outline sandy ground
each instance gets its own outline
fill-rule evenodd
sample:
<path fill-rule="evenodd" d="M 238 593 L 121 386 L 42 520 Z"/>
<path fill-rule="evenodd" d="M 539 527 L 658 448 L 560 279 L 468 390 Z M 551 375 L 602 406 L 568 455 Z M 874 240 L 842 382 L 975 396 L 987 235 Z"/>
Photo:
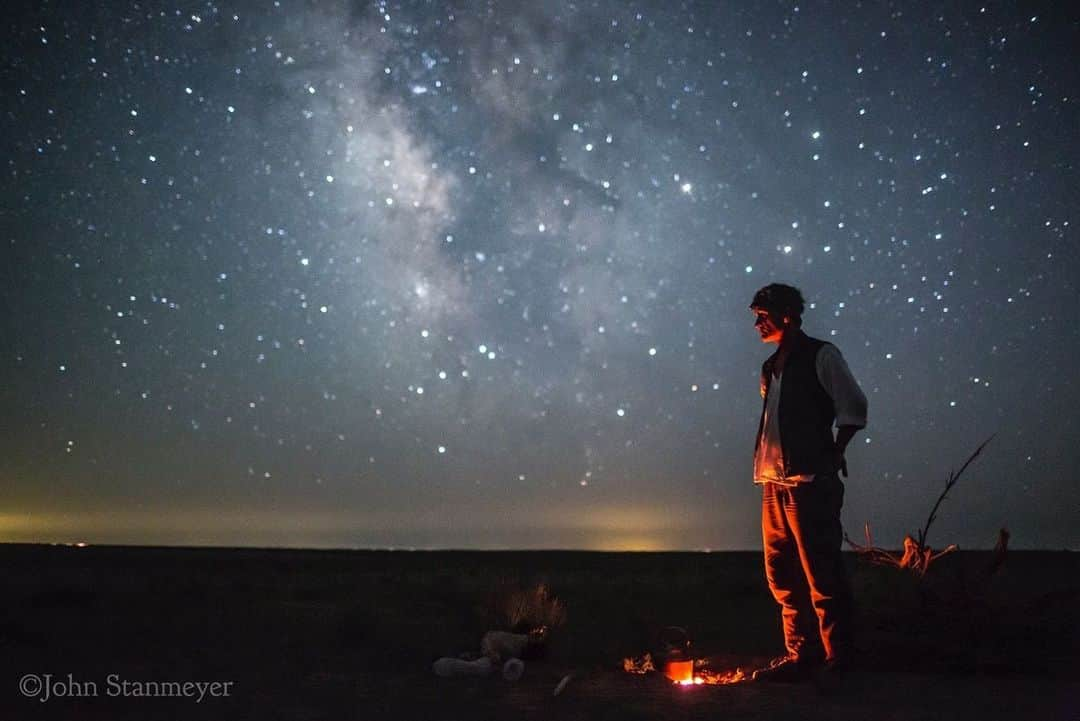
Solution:
<path fill-rule="evenodd" d="M 683 688 L 671 686 L 660 679 L 629 678 L 610 673 L 595 673 L 572 681 L 558 698 L 550 697 L 550 684 L 535 682 L 502 689 L 479 689 L 470 698 L 470 691 L 426 686 L 425 694 L 431 692 L 458 707 L 429 718 L 458 719 L 507 717 L 580 719 L 759 719 L 811 721 L 815 719 L 919 720 L 970 719 L 1080 719 L 1080 682 L 1024 677 L 943 676 L 894 672 L 852 673 L 838 693 L 823 698 L 812 685 L 740 684 L 729 686 Z M 409 717 L 408 705 L 400 707 L 404 717 Z M 473 706 L 475 715 L 461 707 Z"/>
<path fill-rule="evenodd" d="M 0 546 L 5 595 L 0 610 L 0 719 L 496 719 L 1080 719 L 1080 638 L 1074 616 L 1080 604 L 1080 553 L 1013 553 L 998 574 L 985 575 L 986 554 L 958 554 L 921 582 L 849 559 L 860 614 L 859 667 L 836 695 L 822 696 L 810 685 L 742 685 L 680 688 L 658 675 L 636 676 L 621 672 L 621 658 L 655 648 L 658 630 L 673 623 L 690 629 L 695 657 L 710 659 L 715 670 L 758 664 L 781 648 L 777 611 L 762 581 L 758 554 L 433 553 L 317 552 L 222 549 L 151 549 Z M 531 585 L 545 580 L 567 605 L 567 623 L 554 634 L 547 657 L 528 662 L 523 679 L 511 685 L 500 678 L 440 679 L 430 672 L 435 657 L 477 650 L 481 634 L 498 623 L 493 610 L 500 589 Z M 170 698 L 115 694 L 115 681 L 229 682 L 228 695 Z M 22 685 L 29 675 L 53 689 L 51 696 Z M 574 676 L 558 698 L 551 692 L 566 673 Z"/>

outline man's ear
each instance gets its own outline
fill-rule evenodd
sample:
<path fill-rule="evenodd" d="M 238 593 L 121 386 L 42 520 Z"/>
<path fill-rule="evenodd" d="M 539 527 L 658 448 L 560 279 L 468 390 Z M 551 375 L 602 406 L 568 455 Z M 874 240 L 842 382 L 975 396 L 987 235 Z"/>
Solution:
<path fill-rule="evenodd" d="M 791 318 L 788 316 L 783 316 L 782 318 L 782 322 L 784 326 L 788 326 L 791 325 Z"/>

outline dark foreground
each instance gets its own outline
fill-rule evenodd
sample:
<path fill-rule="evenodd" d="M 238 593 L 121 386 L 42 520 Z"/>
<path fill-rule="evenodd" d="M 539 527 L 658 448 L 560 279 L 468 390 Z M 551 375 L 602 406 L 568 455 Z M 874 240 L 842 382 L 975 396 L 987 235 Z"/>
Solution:
<path fill-rule="evenodd" d="M 918 585 L 895 570 L 864 566 L 849 558 L 861 619 L 859 667 L 837 695 L 822 697 L 810 686 L 739 685 L 681 688 L 656 675 L 634 676 L 621 672 L 621 658 L 653 649 L 662 626 L 688 627 L 697 657 L 709 657 L 715 670 L 758 664 L 781 649 L 778 615 L 761 577 L 759 556 L 752 553 L 621 554 L 552 552 L 355 552 L 0 546 L 4 591 L 0 614 L 0 719 L 398 719 L 830 719 L 1080 719 L 1080 630 L 1080 553 L 1014 552 L 994 576 L 985 575 L 986 553 L 957 554 L 937 562 L 926 582 Z M 545 580 L 567 606 L 567 618 L 543 660 L 528 661 L 523 679 L 512 685 L 497 675 L 481 679 L 439 679 L 430 670 L 434 658 L 476 650 L 482 633 L 496 624 L 492 609 L 498 589 Z M 147 681 L 192 681 L 187 698 L 139 697 Z M 551 692 L 567 673 L 574 676 L 558 697 Z"/>

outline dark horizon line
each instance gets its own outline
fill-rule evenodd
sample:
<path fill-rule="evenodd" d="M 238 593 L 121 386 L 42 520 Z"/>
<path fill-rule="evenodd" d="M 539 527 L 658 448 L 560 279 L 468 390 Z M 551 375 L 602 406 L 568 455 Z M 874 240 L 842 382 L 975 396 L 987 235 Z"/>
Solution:
<path fill-rule="evenodd" d="M 481 554 L 522 553 L 627 554 L 731 554 L 762 553 L 761 548 L 726 549 L 611 550 L 576 548 L 486 548 L 379 546 L 367 547 L 325 546 L 248 546 L 144 544 L 128 544 L 61 542 L 0 542 L 0 549 L 43 549 L 64 548 L 80 550 L 89 549 L 185 551 L 252 551 L 275 552 L 328 553 L 472 553 Z M 1008 553 L 1074 553 L 1079 549 L 1065 548 L 1009 548 Z M 983 553 L 995 551 L 993 547 L 957 548 L 956 553 Z M 853 549 L 842 549 L 843 554 L 857 554 Z M 884 549 L 899 552 L 903 549 Z"/>

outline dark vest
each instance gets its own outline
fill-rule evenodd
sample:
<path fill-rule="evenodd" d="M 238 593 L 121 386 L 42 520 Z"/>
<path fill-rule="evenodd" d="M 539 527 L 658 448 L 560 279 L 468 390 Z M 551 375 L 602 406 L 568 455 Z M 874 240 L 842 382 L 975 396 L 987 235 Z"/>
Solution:
<path fill-rule="evenodd" d="M 836 415 L 833 402 L 818 379 L 816 369 L 816 355 L 826 342 L 800 334 L 800 339 L 784 363 L 779 410 L 779 428 L 785 476 L 836 472 L 833 427 Z M 767 393 L 773 379 L 773 368 L 777 354 L 773 353 L 762 365 L 762 383 Z M 755 454 L 762 437 L 765 411 L 764 399 L 755 448 Z"/>

